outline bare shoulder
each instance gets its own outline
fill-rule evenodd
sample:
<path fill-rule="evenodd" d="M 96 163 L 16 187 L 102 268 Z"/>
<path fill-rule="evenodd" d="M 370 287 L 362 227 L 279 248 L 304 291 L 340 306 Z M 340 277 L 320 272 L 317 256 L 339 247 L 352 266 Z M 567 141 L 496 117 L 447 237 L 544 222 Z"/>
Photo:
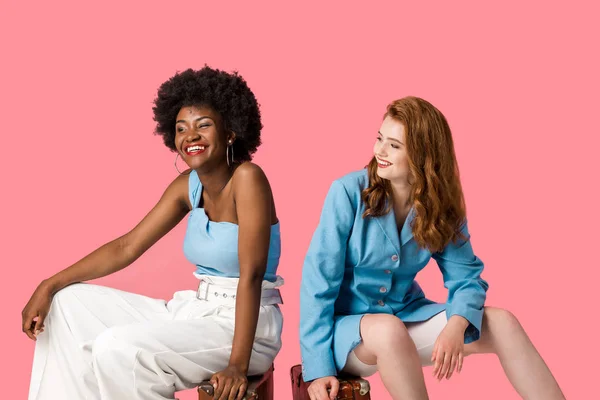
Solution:
<path fill-rule="evenodd" d="M 248 205 L 253 204 L 253 207 L 261 204 L 270 210 L 271 218 L 271 225 L 278 222 L 273 196 L 269 182 L 263 170 L 256 164 L 249 162 L 245 162 L 238 167 L 235 171 L 233 180 L 234 192 L 234 197 L 236 204 L 242 203 Z"/>
<path fill-rule="evenodd" d="M 169 188 L 175 188 L 179 191 L 183 190 L 184 188 L 187 193 L 187 191 L 189 183 L 189 172 L 192 170 L 188 170 L 184 173 L 186 174 L 181 174 L 175 177 L 171 183 L 170 182 Z"/>
<path fill-rule="evenodd" d="M 192 170 L 188 170 L 183 174 L 179 175 L 174 178 L 165 191 L 164 196 L 172 200 L 180 203 L 190 209 L 191 209 L 191 205 L 188 194 L 189 192 L 189 181 L 190 177 L 189 173 Z"/>
<path fill-rule="evenodd" d="M 245 187 L 249 185 L 257 185 L 261 188 L 269 187 L 268 180 L 264 172 L 260 166 L 251 162 L 243 162 L 234 172 L 234 185 L 240 187 Z"/>

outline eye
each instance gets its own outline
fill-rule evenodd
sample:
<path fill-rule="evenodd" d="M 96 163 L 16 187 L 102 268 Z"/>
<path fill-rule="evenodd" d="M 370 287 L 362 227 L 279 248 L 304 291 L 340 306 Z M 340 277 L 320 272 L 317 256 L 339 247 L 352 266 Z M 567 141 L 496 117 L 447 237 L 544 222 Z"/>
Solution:
<path fill-rule="evenodd" d="M 210 126 L 210 124 L 202 124 L 198 126 L 198 129 L 203 129 Z"/>
<path fill-rule="evenodd" d="M 176 132 L 177 132 L 179 133 L 184 131 L 184 128 L 180 126 L 176 127 Z"/>
<path fill-rule="evenodd" d="M 380 142 L 382 141 L 382 138 L 379 136 L 377 136 L 376 140 Z"/>
<path fill-rule="evenodd" d="M 395 149 L 399 149 L 400 147 L 398 145 L 392 144 L 391 143 L 391 147 Z"/>

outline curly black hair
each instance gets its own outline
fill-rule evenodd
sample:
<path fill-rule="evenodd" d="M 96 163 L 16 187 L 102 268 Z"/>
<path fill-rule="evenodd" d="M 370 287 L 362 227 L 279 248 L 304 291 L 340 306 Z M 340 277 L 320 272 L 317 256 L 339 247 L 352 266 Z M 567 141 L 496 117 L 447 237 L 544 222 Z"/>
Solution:
<path fill-rule="evenodd" d="M 229 73 L 206 66 L 199 70 L 189 69 L 176 74 L 160 86 L 153 106 L 154 119 L 157 123 L 155 133 L 162 136 L 166 146 L 173 151 L 177 151 L 174 140 L 175 134 L 176 117 L 182 107 L 195 106 L 207 106 L 218 112 L 224 122 L 225 131 L 233 131 L 236 135 L 233 151 L 236 162 L 250 161 L 261 143 L 260 136 L 262 126 L 259 106 L 253 93 L 249 88 L 246 82 L 237 72 Z"/>

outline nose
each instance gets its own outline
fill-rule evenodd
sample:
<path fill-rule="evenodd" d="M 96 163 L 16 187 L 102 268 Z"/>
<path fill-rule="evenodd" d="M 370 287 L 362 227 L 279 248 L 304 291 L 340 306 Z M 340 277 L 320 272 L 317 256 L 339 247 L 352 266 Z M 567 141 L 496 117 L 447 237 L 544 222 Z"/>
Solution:
<path fill-rule="evenodd" d="M 385 146 L 384 146 L 378 141 L 377 141 L 374 147 L 374 152 L 375 156 L 380 157 L 378 158 L 383 158 L 387 156 L 387 152 L 385 150 Z"/>
<path fill-rule="evenodd" d="M 185 142 L 189 143 L 199 139 L 200 138 L 200 134 L 196 131 L 194 130 L 190 130 L 187 134 L 184 140 Z"/>

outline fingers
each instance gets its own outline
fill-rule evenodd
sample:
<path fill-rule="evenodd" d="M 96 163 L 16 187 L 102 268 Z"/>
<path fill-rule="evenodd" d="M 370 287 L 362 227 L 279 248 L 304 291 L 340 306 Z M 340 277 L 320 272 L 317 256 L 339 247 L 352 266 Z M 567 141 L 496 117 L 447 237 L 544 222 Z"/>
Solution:
<path fill-rule="evenodd" d="M 330 380 L 329 384 L 331 389 L 330 388 L 329 396 L 331 400 L 332 400 L 336 399 L 339 389 L 339 380 L 334 377 Z"/>
<path fill-rule="evenodd" d="M 39 333 L 43 332 L 44 325 L 43 323 L 45 319 L 46 315 L 44 314 L 40 314 L 38 317 L 36 322 L 35 323 L 34 334 L 37 336 Z"/>
<path fill-rule="evenodd" d="M 453 374 L 453 373 L 456 368 L 458 361 L 459 356 L 460 352 L 459 354 L 454 354 L 451 359 L 450 366 L 447 374 L 446 375 L 446 379 L 450 379 L 450 378 Z"/>
<path fill-rule="evenodd" d="M 433 375 L 436 379 L 440 380 L 444 378 L 450 379 L 454 372 L 460 373 L 463 364 L 464 356 L 463 352 L 459 353 L 452 354 L 449 352 L 444 352 L 443 350 L 439 350 L 434 356 L 435 361 Z"/>
<path fill-rule="evenodd" d="M 328 400 L 329 398 L 327 391 L 326 385 L 321 385 L 317 388 L 316 392 L 316 395 L 315 400 Z"/>
<path fill-rule="evenodd" d="M 317 400 L 318 398 L 316 394 L 316 390 L 314 386 L 311 385 L 307 390 L 309 397 L 310 400 Z"/>
<path fill-rule="evenodd" d="M 436 340 L 432 353 L 431 360 L 432 363 L 435 363 L 436 359 L 436 355 L 438 350 L 438 340 Z M 435 376 L 435 373 L 434 374 Z"/>
<path fill-rule="evenodd" d="M 238 398 L 239 392 L 239 384 L 233 383 L 228 394 L 226 393 L 223 394 L 224 398 L 226 395 L 226 399 L 229 400 L 235 400 Z"/>
<path fill-rule="evenodd" d="M 31 339 L 35 341 L 37 339 L 36 338 L 33 332 L 34 322 L 33 320 L 34 316 L 30 314 L 25 314 L 23 315 L 22 324 L 22 331 Z"/>
<path fill-rule="evenodd" d="M 36 337 L 31 329 L 30 330 L 26 330 L 24 331 L 27 336 L 34 341 L 36 341 Z"/>
<path fill-rule="evenodd" d="M 224 383 L 222 382 L 221 388 L 222 386 L 222 391 L 219 397 L 217 398 L 220 400 L 228 400 L 229 395 L 232 388 L 232 384 L 231 379 Z"/>
<path fill-rule="evenodd" d="M 450 360 L 451 360 L 451 356 L 452 355 L 447 352 L 445 352 L 443 358 L 443 363 L 441 367 L 440 371 L 436 377 L 439 381 L 440 380 L 446 375 L 449 368 Z"/>
<path fill-rule="evenodd" d="M 433 354 L 432 358 L 434 361 L 434 366 L 432 375 L 435 377 L 438 375 L 443 363 L 443 354 L 444 354 L 442 350 L 438 348 L 437 347 Z"/>
<path fill-rule="evenodd" d="M 432 375 L 439 381 L 444 378 L 449 379 L 455 372 L 459 373 L 462 368 L 464 355 L 462 332 L 460 336 L 451 330 L 444 336 L 445 332 L 444 330 L 438 337 L 434 345 L 431 357 L 431 360 L 433 364 L 433 371 Z"/>
<path fill-rule="evenodd" d="M 242 400 L 248 387 L 248 382 L 246 376 L 230 369 L 226 369 L 213 375 L 210 380 L 214 390 L 213 397 L 214 400 Z"/>
<path fill-rule="evenodd" d="M 220 395 L 223 392 L 221 382 L 218 375 L 213 375 L 213 376 L 210 381 L 213 385 L 214 390 L 213 397 L 215 399 L 219 399 Z"/>
<path fill-rule="evenodd" d="M 220 400 L 229 400 L 229 396 L 231 392 L 233 385 L 233 381 L 230 379 L 225 379 L 227 380 L 222 380 L 218 383 L 220 383 L 220 388 L 216 390 L 222 389 L 221 390 L 218 397 L 215 392 L 214 398 Z"/>
<path fill-rule="evenodd" d="M 229 394 L 229 400 L 242 400 L 242 399 L 246 393 L 247 381 L 244 379 L 240 379 L 235 382 L 231 388 L 231 392 Z"/>
<path fill-rule="evenodd" d="M 328 397 L 327 390 L 328 384 L 322 381 L 318 382 L 312 382 L 308 389 L 308 393 L 311 400 L 329 400 L 329 395 Z"/>
<path fill-rule="evenodd" d="M 248 389 L 248 382 L 242 382 L 242 383 L 238 389 L 237 393 L 237 397 L 234 398 L 237 400 L 241 400 L 243 399 L 247 389 Z M 230 393 L 234 393 L 233 389 Z M 234 397 L 229 396 L 232 398 Z"/>

